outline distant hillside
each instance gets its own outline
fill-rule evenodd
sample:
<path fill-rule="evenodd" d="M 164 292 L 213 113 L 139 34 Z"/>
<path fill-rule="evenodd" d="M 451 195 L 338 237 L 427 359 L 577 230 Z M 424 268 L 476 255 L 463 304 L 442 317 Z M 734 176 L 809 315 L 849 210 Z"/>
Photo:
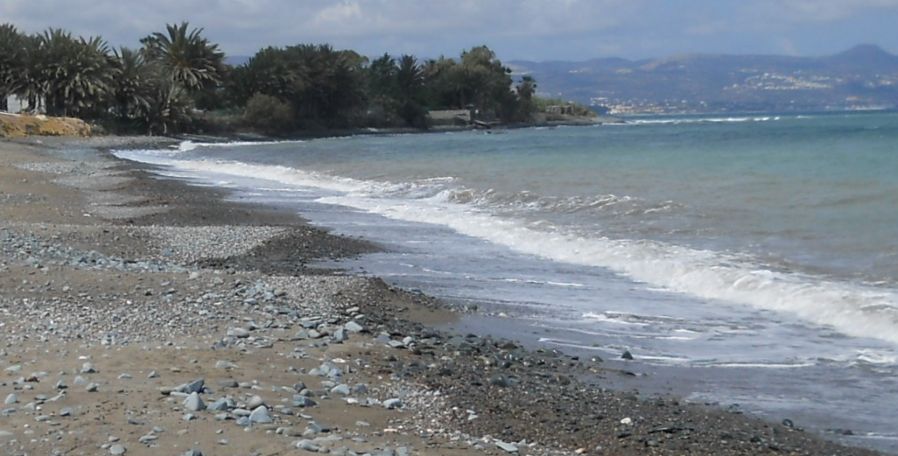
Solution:
<path fill-rule="evenodd" d="M 757 55 L 690 55 L 660 59 L 634 61 L 616 58 L 596 59 L 583 62 L 541 62 L 513 61 L 508 64 L 517 74 L 532 74 L 538 82 L 540 94 L 568 99 L 589 104 L 606 106 L 616 113 L 731 112 L 762 111 L 802 111 L 898 108 L 898 57 L 872 45 L 860 45 L 842 53 L 824 57 L 800 57 Z"/>

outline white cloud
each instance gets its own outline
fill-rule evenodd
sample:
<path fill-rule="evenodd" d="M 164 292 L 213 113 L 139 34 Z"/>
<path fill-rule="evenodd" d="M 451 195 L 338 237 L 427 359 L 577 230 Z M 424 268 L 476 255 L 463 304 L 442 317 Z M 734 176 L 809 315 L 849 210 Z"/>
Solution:
<path fill-rule="evenodd" d="M 846 19 L 858 14 L 879 9 L 898 10 L 898 0 L 786 0 L 766 2 L 766 7 L 773 17 L 784 18 L 796 22 L 831 22 Z"/>
<path fill-rule="evenodd" d="M 370 55 L 382 52 L 409 52 L 429 57 L 456 53 L 463 47 L 486 43 L 504 54 L 524 58 L 569 58 L 573 55 L 592 57 L 612 53 L 624 55 L 660 55 L 709 49 L 721 50 L 721 38 L 738 35 L 743 43 L 766 43 L 734 52 L 781 51 L 776 35 L 796 24 L 819 24 L 821 34 L 829 32 L 825 24 L 873 12 L 898 16 L 898 0 L 692 0 L 684 2 L 663 0 L 152 0 L 0 0 L 0 21 L 10 21 L 29 31 L 40 31 L 50 26 L 63 27 L 82 35 L 101 34 L 113 44 L 137 45 L 138 38 L 163 28 L 164 24 L 186 20 L 206 30 L 206 34 L 231 54 L 248 54 L 265 45 L 283 45 L 307 42 L 329 42 L 338 47 L 352 47 Z"/>

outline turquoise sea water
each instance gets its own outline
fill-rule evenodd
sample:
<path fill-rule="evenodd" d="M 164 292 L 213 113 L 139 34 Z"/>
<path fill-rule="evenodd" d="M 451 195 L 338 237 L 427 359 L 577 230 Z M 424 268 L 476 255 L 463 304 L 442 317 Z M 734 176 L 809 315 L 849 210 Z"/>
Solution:
<path fill-rule="evenodd" d="M 629 349 L 640 359 L 665 368 L 763 373 L 762 395 L 723 373 L 703 391 L 686 391 L 699 400 L 742 399 L 763 414 L 800 416 L 825 433 L 826 427 L 855 428 L 852 442 L 887 449 L 898 449 L 898 420 L 889 405 L 898 401 L 898 271 L 898 113 L 640 119 L 625 125 L 339 138 L 285 143 L 210 145 L 186 143 L 176 150 L 118 152 L 119 156 L 160 165 L 165 173 L 238 189 L 241 198 L 294 206 L 314 222 L 351 234 L 365 235 L 389 246 L 391 251 L 347 263 L 406 286 L 418 287 L 451 300 L 477 302 L 490 312 L 511 316 L 541 329 L 540 343 L 607 354 Z M 832 410 L 853 411 L 852 418 L 833 420 Z M 805 398 L 787 393 L 806 380 Z"/>

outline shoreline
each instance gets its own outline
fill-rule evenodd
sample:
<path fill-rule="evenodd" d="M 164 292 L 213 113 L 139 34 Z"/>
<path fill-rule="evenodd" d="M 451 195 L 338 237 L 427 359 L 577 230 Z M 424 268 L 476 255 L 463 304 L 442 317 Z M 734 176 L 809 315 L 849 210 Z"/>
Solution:
<path fill-rule="evenodd" d="M 311 432 L 304 439 L 319 447 L 337 448 L 355 443 L 359 451 L 381 447 L 406 448 L 413 454 L 688 454 L 877 454 L 867 450 L 842 447 L 788 426 L 772 423 L 717 408 L 685 404 L 671 397 L 644 397 L 584 383 L 581 379 L 611 373 L 602 363 L 567 356 L 555 351 L 529 351 L 512 341 L 443 333 L 432 328 L 459 318 L 435 299 L 389 287 L 384 281 L 307 268 L 305 264 L 316 259 L 359 254 L 376 247 L 362 240 L 341 238 L 309 226 L 298 215 L 222 201 L 226 191 L 195 187 L 176 180 L 153 178 L 133 164 L 112 161 L 94 152 L 117 139 L 72 141 L 59 139 L 22 152 L 20 143 L 0 142 L 4 158 L 0 167 L 17 181 L 41 182 L 18 193 L 15 185 L 0 186 L 4 194 L 33 196 L 0 199 L 6 235 L 16 245 L 56 244 L 82 251 L 95 246 L 96 260 L 87 269 L 58 249 L 35 248 L 38 267 L 12 249 L 5 250 L 2 264 L 11 283 L 0 295 L 1 310 L 13 308 L 7 301 L 32 303 L 30 316 L 95 304 L 79 294 L 125 296 L 132 306 L 148 312 L 161 302 L 156 296 L 170 297 L 173 308 L 155 312 L 157 320 L 143 323 L 171 322 L 172 331 L 158 333 L 128 322 L 135 339 L 105 344 L 94 335 L 75 339 L 66 330 L 64 311 L 55 329 L 38 331 L 5 314 L 3 320 L 23 342 L 39 335 L 82 345 L 63 349 L 56 362 L 26 360 L 43 342 L 4 354 L 4 361 L 17 360 L 22 376 L 37 368 L 53 377 L 33 384 L 12 382 L 1 391 L 27 397 L 53 386 L 56 372 L 84 367 L 74 353 L 89 352 L 100 376 L 113 373 L 106 361 L 147 367 L 144 358 L 160 363 L 154 351 L 139 349 L 136 344 L 164 344 L 175 338 L 192 352 L 174 372 L 157 369 L 166 384 L 202 375 L 210 385 L 220 370 L 258 377 L 246 389 L 266 396 L 278 426 L 243 429 L 231 422 L 217 422 L 210 412 L 196 411 L 183 436 L 155 431 L 149 445 L 133 440 L 142 436 L 115 431 L 123 442 L 129 434 L 128 454 L 151 454 L 196 440 L 207 454 L 232 453 L 254 446 L 269 449 L 295 447 L 305 431 L 294 437 L 283 428 L 301 426 L 307 419 L 277 408 L 276 379 L 284 383 L 285 365 L 295 368 L 289 374 L 311 385 L 327 362 L 380 396 L 369 402 L 369 394 L 328 390 L 343 385 L 343 374 L 311 388 L 318 406 L 303 410 L 318 420 L 338 423 L 340 413 L 370 417 L 371 429 L 342 420 L 333 432 Z M 124 388 L 139 397 L 159 396 L 159 382 L 136 375 L 123 380 L 117 371 L 93 394 L 112 394 L 109 416 L 137 406 L 102 387 L 128 383 Z M 172 429 L 185 420 L 170 392 L 150 415 Z M 38 415 L 36 409 L 10 413 L 14 425 L 66 421 L 61 413 Z M 39 293 L 11 285 L 29 277 L 35 268 L 52 284 Z M 73 145 L 87 149 L 76 167 L 49 149 L 65 150 Z M 51 446 L 31 446 L 2 420 L 0 430 L 12 433 L 21 449 L 38 452 Z M 112 317 L 99 311 L 69 324 L 76 328 Z M 72 188 L 80 195 L 80 209 L 45 217 L 57 203 L 76 209 Z M 241 433 L 222 448 L 214 428 Z M 79 445 L 82 451 L 109 443 L 104 433 Z M 397 397 L 406 405 L 399 412 L 382 407 L 383 401 Z M 50 156 L 49 164 L 26 170 L 14 167 Z M 251 280 L 277 283 L 252 296 Z M 217 385 L 201 395 L 207 403 L 220 396 Z M 213 368 L 223 356 L 241 368 Z M 368 334 L 354 334 L 346 325 L 356 321 Z M 98 282 L 109 270 L 120 277 L 114 282 Z M 239 420 L 236 406 L 221 411 Z M 182 302 L 178 298 L 194 289 L 198 295 Z M 211 325 L 197 315 L 222 317 Z M 195 314 L 177 306 L 199 305 Z M 35 205 L 47 206 L 31 215 L 27 209 Z M 295 252 L 270 261 L 272 253 Z M 316 288 L 319 280 L 326 282 L 327 293 Z M 71 431 L 88 424 L 63 425 Z M 368 447 L 352 439 L 361 435 Z M 72 293 L 79 286 L 93 291 Z M 298 315 L 298 307 L 314 317 Z M 253 363 L 259 353 L 266 361 Z M 158 285 L 147 286 L 158 275 Z"/>

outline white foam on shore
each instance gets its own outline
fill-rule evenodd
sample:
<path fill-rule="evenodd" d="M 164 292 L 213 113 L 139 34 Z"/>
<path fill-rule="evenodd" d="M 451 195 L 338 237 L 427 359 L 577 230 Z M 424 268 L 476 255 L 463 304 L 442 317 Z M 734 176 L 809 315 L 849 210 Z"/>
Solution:
<path fill-rule="evenodd" d="M 810 367 L 815 366 L 817 363 L 809 362 L 785 363 L 731 363 L 715 363 L 699 364 L 695 366 L 700 367 L 727 368 L 744 368 L 767 369 L 792 369 Z"/>
<path fill-rule="evenodd" d="M 521 221 L 496 216 L 481 207 L 453 202 L 443 193 L 414 192 L 414 183 L 385 183 L 330 176 L 282 166 L 254 165 L 231 161 L 196 160 L 192 161 L 178 160 L 174 157 L 128 151 L 116 154 L 123 158 L 173 166 L 181 170 L 268 180 L 287 185 L 325 189 L 340 194 L 321 198 L 318 202 L 356 208 L 398 220 L 443 225 L 463 234 L 506 246 L 518 252 L 569 264 L 604 267 L 638 282 L 669 291 L 683 293 L 711 301 L 718 300 L 791 314 L 809 322 L 831 326 L 847 335 L 874 338 L 898 344 L 898 292 L 892 289 L 828 280 L 818 277 L 769 269 L 747 257 L 715 251 L 695 249 L 653 241 L 584 237 L 566 233 L 548 226 L 536 230 Z"/>
<path fill-rule="evenodd" d="M 761 122 L 778 121 L 782 119 L 780 116 L 748 116 L 744 117 L 718 117 L 696 118 L 674 118 L 668 119 L 664 118 L 652 119 L 636 119 L 628 120 L 622 125 L 674 125 L 704 123 L 732 123 L 755 122 Z M 794 119 L 800 119 L 803 117 L 799 116 Z"/>
<path fill-rule="evenodd" d="M 155 157 L 175 157 L 184 153 L 193 151 L 199 148 L 226 148 L 256 146 L 291 144 L 298 144 L 306 141 L 300 140 L 268 141 L 241 141 L 219 142 L 196 142 L 189 140 L 180 142 L 177 146 L 167 149 L 124 150 L 114 150 L 113 153 L 121 158 L 125 158 L 137 161 L 147 161 L 148 158 Z"/>

